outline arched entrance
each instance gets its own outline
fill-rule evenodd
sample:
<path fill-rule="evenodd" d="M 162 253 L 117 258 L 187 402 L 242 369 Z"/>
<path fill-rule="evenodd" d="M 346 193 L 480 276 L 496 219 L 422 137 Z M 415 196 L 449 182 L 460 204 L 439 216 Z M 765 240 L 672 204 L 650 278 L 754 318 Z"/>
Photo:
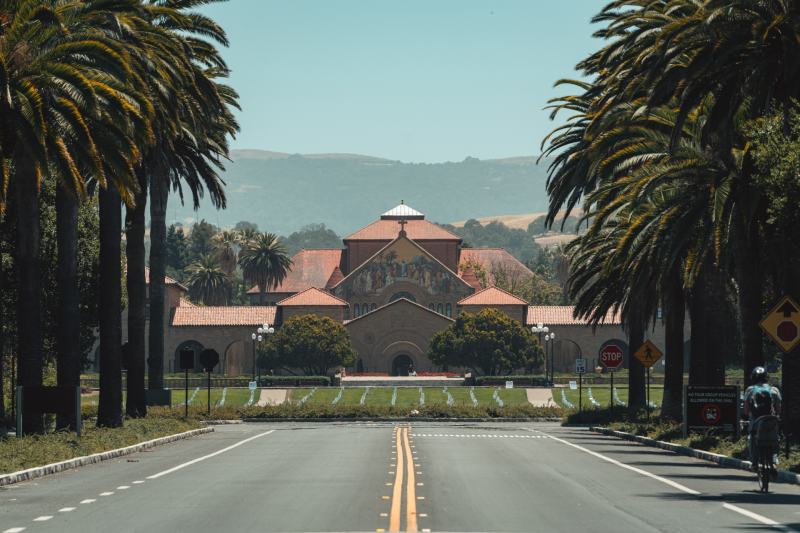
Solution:
<path fill-rule="evenodd" d="M 252 372 L 252 351 L 246 354 L 246 343 L 243 341 L 234 341 L 227 347 L 221 363 L 222 371 L 226 376 L 235 376 Z"/>
<path fill-rule="evenodd" d="M 413 369 L 413 363 L 411 359 L 408 355 L 402 354 L 394 358 L 392 365 L 392 376 L 408 376 L 409 372 Z"/>

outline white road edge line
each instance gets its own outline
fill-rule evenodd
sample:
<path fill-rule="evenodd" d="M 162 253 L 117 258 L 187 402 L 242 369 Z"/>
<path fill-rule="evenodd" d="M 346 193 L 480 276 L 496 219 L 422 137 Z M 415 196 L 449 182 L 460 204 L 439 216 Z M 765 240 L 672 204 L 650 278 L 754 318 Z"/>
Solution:
<path fill-rule="evenodd" d="M 243 444 L 265 435 L 268 435 L 276 430 L 272 430 L 244 440 L 238 443 L 213 453 L 177 466 L 167 470 L 151 476 L 148 476 L 147 479 L 154 479 L 178 470 L 204 460 L 215 456 L 237 447 Z"/>
<path fill-rule="evenodd" d="M 550 435 L 549 438 L 568 445 L 614 464 L 662 482 L 689 494 L 698 495 L 701 493 L 665 478 L 625 464 L 605 456 L 569 442 L 554 436 Z M 736 512 L 779 530 L 789 533 L 800 533 L 794 529 L 752 512 L 731 504 L 723 503 L 723 507 Z"/>

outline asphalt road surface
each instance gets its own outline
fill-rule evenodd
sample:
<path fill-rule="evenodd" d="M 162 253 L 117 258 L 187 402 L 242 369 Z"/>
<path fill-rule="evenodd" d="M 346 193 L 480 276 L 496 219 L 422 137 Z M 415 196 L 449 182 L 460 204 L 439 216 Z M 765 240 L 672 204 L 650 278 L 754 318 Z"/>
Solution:
<path fill-rule="evenodd" d="M 313 531 L 604 532 L 623 533 L 775 530 L 800 533 L 800 487 L 774 483 L 769 494 L 758 493 L 754 475 L 595 434 L 583 428 L 563 428 L 554 424 L 358 423 L 261 423 L 218 427 L 214 433 L 98 464 L 0 489 L 0 532 L 10 533 L 207 532 Z"/>

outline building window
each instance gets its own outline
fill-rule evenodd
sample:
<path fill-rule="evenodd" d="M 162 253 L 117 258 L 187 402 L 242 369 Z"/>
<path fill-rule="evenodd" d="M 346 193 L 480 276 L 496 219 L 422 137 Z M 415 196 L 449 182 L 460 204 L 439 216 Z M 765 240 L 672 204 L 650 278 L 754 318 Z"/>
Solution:
<path fill-rule="evenodd" d="M 448 318 L 452 318 L 452 309 L 451 304 L 448 303 L 446 306 L 446 315 Z"/>
<path fill-rule="evenodd" d="M 359 317 L 359 314 L 360 308 L 359 304 L 355 304 L 353 308 L 353 315 L 354 319 Z"/>
<path fill-rule="evenodd" d="M 657 312 L 657 318 L 660 319 L 662 318 L 662 310 L 661 306 L 659 306 Z"/>
<path fill-rule="evenodd" d="M 374 302 L 371 306 L 371 311 L 375 311 L 377 307 L 377 306 Z"/>
<path fill-rule="evenodd" d="M 149 321 L 150 319 L 150 307 L 148 304 L 146 307 L 146 321 Z"/>
<path fill-rule="evenodd" d="M 362 307 L 362 315 L 366 315 L 369 311 L 368 310 L 368 306 L 365 302 Z"/>
<path fill-rule="evenodd" d="M 435 311 L 435 307 L 433 303 L 432 302 L 429 306 L 429 308 L 431 311 Z"/>
<path fill-rule="evenodd" d="M 402 298 L 404 298 L 412 302 L 416 303 L 416 300 L 414 296 L 410 293 L 403 291 L 401 291 L 396 293 L 391 297 L 389 301 L 390 303 Z"/>
<path fill-rule="evenodd" d="M 437 307 L 437 310 L 438 314 L 443 314 L 443 307 L 441 303 L 439 303 Z"/>

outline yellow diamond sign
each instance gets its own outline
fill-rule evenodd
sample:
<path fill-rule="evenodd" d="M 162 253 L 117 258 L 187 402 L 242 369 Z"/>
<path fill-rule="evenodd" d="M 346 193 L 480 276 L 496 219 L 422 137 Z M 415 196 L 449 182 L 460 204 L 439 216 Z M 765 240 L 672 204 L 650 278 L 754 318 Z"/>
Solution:
<path fill-rule="evenodd" d="M 776 342 L 781 349 L 788 353 L 800 342 L 800 308 L 789 296 L 785 297 L 764 317 L 760 323 L 761 328 Z"/>
<path fill-rule="evenodd" d="M 650 340 L 647 340 L 634 354 L 639 361 L 648 368 L 652 367 L 663 354 Z"/>

